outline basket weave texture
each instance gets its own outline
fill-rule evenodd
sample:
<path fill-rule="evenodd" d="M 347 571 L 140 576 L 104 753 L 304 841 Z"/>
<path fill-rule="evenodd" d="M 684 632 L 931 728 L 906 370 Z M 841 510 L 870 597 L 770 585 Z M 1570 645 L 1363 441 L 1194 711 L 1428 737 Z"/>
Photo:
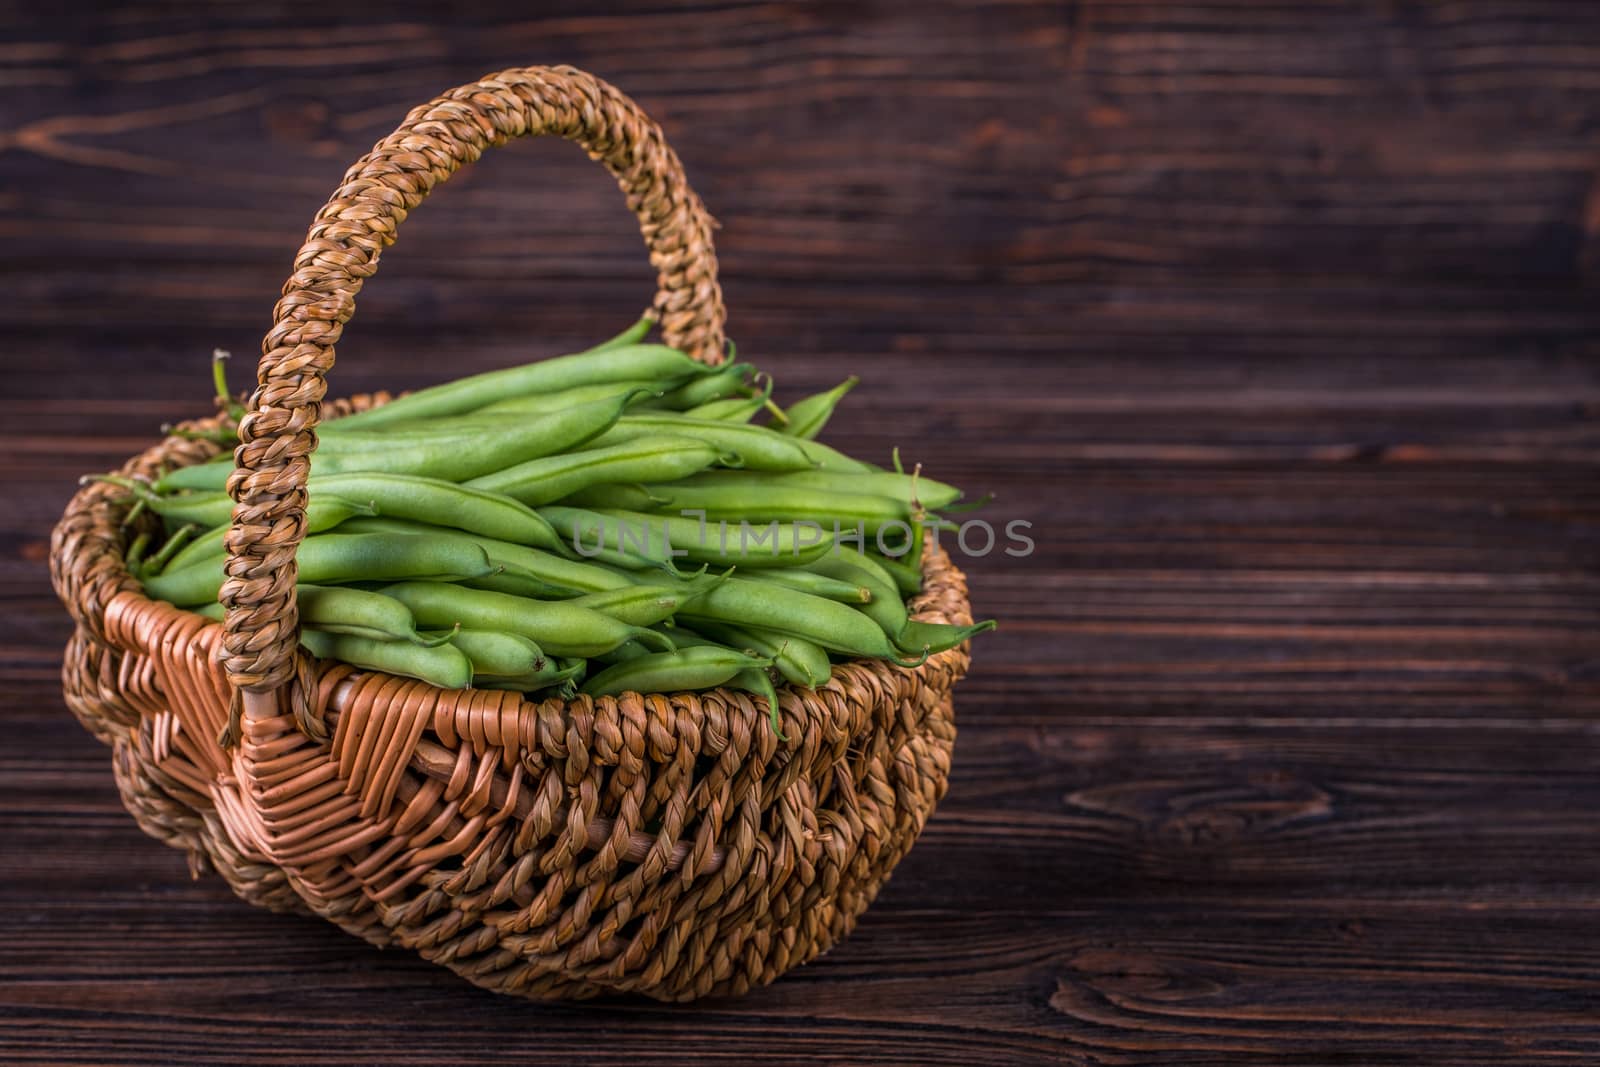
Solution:
<path fill-rule="evenodd" d="M 74 496 L 51 539 L 52 582 L 77 625 L 63 661 L 65 701 L 88 730 L 110 747 L 122 800 L 145 832 L 189 853 L 192 871 L 219 873 L 242 899 L 274 910 L 314 913 L 375 944 L 405 946 L 488 989 L 543 999 L 634 992 L 669 1001 L 741 993 L 811 959 L 847 934 L 917 836 L 945 789 L 955 731 L 950 691 L 969 665 L 966 645 L 911 669 L 871 660 L 840 664 L 820 689 L 780 688 L 783 742 L 747 694 L 727 690 L 531 702 L 507 691 L 452 690 L 313 658 L 297 647 L 294 551 L 304 535 L 305 484 L 316 422 L 383 402 L 383 395 L 323 403 L 325 376 L 357 292 L 407 212 L 462 163 L 514 136 L 553 133 L 576 141 L 615 175 L 641 225 L 661 289 L 654 304 L 666 341 L 709 363 L 721 360 L 723 312 L 707 215 L 655 125 L 614 88 L 571 68 L 531 68 L 497 73 L 418 108 L 351 170 L 312 226 L 269 332 L 230 487 L 238 503 L 228 538 L 223 624 L 147 599 L 125 567 L 127 505 L 113 486 L 92 483 Z M 941 550 L 930 548 L 915 618 L 970 624 L 964 578 Z M 129 460 L 120 473 L 138 478 L 212 458 L 216 445 L 173 437 Z"/>

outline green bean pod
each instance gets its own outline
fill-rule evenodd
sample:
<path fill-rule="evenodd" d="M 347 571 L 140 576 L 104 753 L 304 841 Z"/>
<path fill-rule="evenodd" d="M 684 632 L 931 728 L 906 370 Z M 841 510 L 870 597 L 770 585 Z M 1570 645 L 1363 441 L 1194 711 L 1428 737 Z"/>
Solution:
<path fill-rule="evenodd" d="M 590 384 L 556 392 L 514 397 L 496 401 L 472 412 L 470 415 L 543 414 L 607 398 L 628 396 L 630 406 L 634 407 L 661 396 L 669 389 L 688 379 L 676 379 L 666 382 L 643 379 Z"/>
<path fill-rule="evenodd" d="M 909 620 L 907 606 L 892 579 L 884 571 L 872 569 L 863 562 L 863 557 L 851 552 L 848 558 L 843 555 L 832 555 L 807 566 L 809 572 L 835 580 L 860 584 L 869 590 L 871 597 L 860 609 L 874 621 L 894 640 Z"/>
<path fill-rule="evenodd" d="M 208 528 L 229 525 L 236 502 L 225 492 L 216 490 L 166 495 L 136 491 L 136 496 L 145 501 L 150 510 L 172 522 L 193 524 Z"/>
<path fill-rule="evenodd" d="M 499 493 L 533 507 L 551 503 L 592 486 L 622 482 L 669 481 L 702 471 L 716 463 L 732 458 L 706 443 L 689 437 L 643 436 L 610 446 L 566 453 L 525 462 L 469 480 L 467 487 Z"/>
<path fill-rule="evenodd" d="M 147 484 L 115 476 L 102 476 L 101 480 L 126 488 L 152 511 L 174 525 L 192 524 L 209 530 L 230 525 L 235 502 L 224 490 L 201 490 L 160 494 Z M 330 494 L 327 501 L 321 508 L 307 508 L 308 529 L 314 527 L 314 532 L 330 528 L 350 517 L 375 514 L 370 505 Z"/>
<path fill-rule="evenodd" d="M 344 419 L 350 429 L 367 429 L 415 418 L 457 415 L 509 397 L 555 392 L 584 385 L 640 379 L 650 381 L 712 373 L 712 369 L 665 345 L 623 345 L 540 361 L 468 377 L 419 391 Z"/>
<path fill-rule="evenodd" d="M 772 567 L 797 566 L 827 554 L 833 545 L 830 537 L 819 528 L 773 522 L 753 526 L 747 523 L 731 524 L 677 516 L 655 515 L 621 509 L 590 511 L 559 507 L 539 509 L 565 535 L 572 530 L 574 551 L 586 556 L 598 546 L 668 562 L 681 558 L 720 567 Z M 815 541 L 802 536 L 809 532 L 818 534 Z"/>
<path fill-rule="evenodd" d="M 724 685 L 728 688 L 739 690 L 764 698 L 768 705 L 769 723 L 780 740 L 787 740 L 781 729 L 780 705 L 769 669 L 748 668 L 731 677 Z M 682 627 L 673 629 L 673 636 L 680 648 L 705 646 L 723 648 L 728 647 Z M 827 666 L 827 654 L 820 649 L 815 649 L 822 659 L 825 681 Z M 746 648 L 746 654 L 751 654 L 754 650 Z M 775 664 L 778 668 L 782 672 L 781 664 Z M 786 646 L 792 642 L 784 640 Z"/>
<path fill-rule="evenodd" d="M 540 580 L 547 588 L 538 597 L 559 599 L 574 594 L 615 588 L 614 576 L 606 577 L 605 571 L 591 571 L 589 582 L 610 582 L 614 584 L 576 585 L 546 577 L 554 567 L 550 553 L 545 552 L 532 557 L 526 553 L 540 550 L 489 537 L 383 518 L 361 518 L 353 528 L 359 531 L 376 531 L 466 537 L 494 550 L 494 558 L 505 564 L 508 572 Z M 571 528 L 552 522 L 558 534 L 562 534 L 562 552 L 582 556 L 592 565 L 599 563 L 629 571 L 662 571 L 677 576 L 678 568 L 669 560 L 653 560 L 634 553 L 588 545 L 581 554 L 569 547 L 579 541 Z"/>
<path fill-rule="evenodd" d="M 815 439 L 823 428 L 844 396 L 860 382 L 859 377 L 852 375 L 839 385 L 830 390 L 804 398 L 785 410 L 789 420 L 781 429 L 781 433 L 807 440 Z"/>
<path fill-rule="evenodd" d="M 643 656 L 652 654 L 652 650 L 634 640 L 630 640 L 605 653 L 593 657 L 595 663 L 610 666 Z M 675 629 L 670 636 L 676 645 L 679 632 Z"/>
<path fill-rule="evenodd" d="M 832 666 L 826 650 L 814 642 L 757 628 L 736 626 L 707 619 L 685 615 L 678 619 L 680 627 L 726 646 L 771 658 L 776 668 L 788 683 L 808 688 L 815 688 L 825 684 L 831 676 Z"/>
<path fill-rule="evenodd" d="M 723 365 L 712 373 L 698 377 L 665 392 L 660 398 L 646 403 L 645 407 L 682 411 L 734 395 L 744 388 L 755 368 L 753 364 L 736 362 Z"/>
<path fill-rule="evenodd" d="M 873 601 L 861 609 L 880 625 L 898 649 L 909 654 L 936 654 L 957 646 L 977 634 L 996 628 L 992 619 L 965 627 L 912 620 L 889 575 L 875 560 L 853 553 L 851 558 L 831 557 L 811 565 L 813 571 L 846 580 L 859 580 L 869 585 L 874 591 Z"/>
<path fill-rule="evenodd" d="M 620 348 L 634 346 L 643 342 L 655 324 L 656 318 L 654 312 L 648 312 L 620 333 L 588 350 L 590 354 L 608 351 Z"/>
<path fill-rule="evenodd" d="M 521 462 L 571 449 L 610 427 L 626 407 L 626 398 L 612 398 L 540 416 L 509 416 L 489 422 L 458 421 L 447 427 L 423 429 L 408 428 L 402 433 L 370 433 L 364 429 L 347 433 L 327 432 L 311 461 L 311 477 L 356 473 L 391 473 L 436 478 L 453 482 L 465 481 Z M 155 483 L 162 491 L 179 488 L 224 490 L 233 466 L 210 463 L 178 470 Z"/>
<path fill-rule="evenodd" d="M 165 494 L 187 490 L 219 490 L 225 488 L 227 476 L 234 466 L 232 452 L 225 451 L 202 463 L 179 467 L 166 472 L 154 481 L 151 486 L 157 493 Z"/>
<path fill-rule="evenodd" d="M 823 559 L 808 565 L 808 569 L 782 568 L 751 569 L 745 574 L 749 580 L 777 584 L 816 596 L 852 605 L 867 605 L 875 598 L 873 589 L 859 581 L 844 579 L 818 571 L 815 566 Z"/>
<path fill-rule="evenodd" d="M 513 543 L 555 550 L 561 549 L 560 537 L 545 519 L 521 502 L 495 492 L 436 479 L 401 474 L 355 473 L 310 478 L 308 489 L 313 501 L 320 492 L 353 500 L 370 501 L 378 515 L 449 527 Z"/>
<path fill-rule="evenodd" d="M 701 618 L 742 627 L 757 627 L 810 641 L 829 650 L 854 656 L 888 659 L 900 662 L 899 655 L 886 634 L 871 619 L 849 606 L 779 586 L 743 580 L 735 576 L 684 604 L 682 612 L 686 618 Z"/>
<path fill-rule="evenodd" d="M 540 601 L 445 583 L 413 581 L 383 587 L 383 592 L 408 606 L 421 626 L 448 627 L 458 623 L 465 628 L 515 633 L 528 637 L 548 653 L 560 656 L 596 656 L 634 638 L 654 647 L 670 649 L 673 643 L 659 633 L 627 624 L 596 611 L 574 605 L 568 601 Z"/>
<path fill-rule="evenodd" d="M 732 470 L 706 470 L 680 478 L 671 485 L 697 488 L 740 490 L 763 488 L 774 491 L 791 489 L 883 497 L 897 501 L 910 510 L 919 507 L 935 511 L 948 507 L 963 495 L 958 488 L 920 475 L 905 475 L 889 471 L 844 472 L 820 470 L 773 473 Z"/>
<path fill-rule="evenodd" d="M 484 630 L 463 629 L 458 631 L 439 631 L 456 647 L 466 655 L 471 664 L 475 681 L 480 676 L 530 676 L 540 674 L 550 665 L 539 645 L 519 634 Z"/>
<path fill-rule="evenodd" d="M 575 497 L 584 507 L 599 509 L 624 507 L 647 500 L 657 501 L 651 511 L 702 512 L 711 521 L 791 522 L 810 523 L 833 535 L 835 530 L 862 530 L 871 536 L 890 524 L 910 525 L 912 516 L 906 505 L 889 497 L 794 486 L 775 486 L 751 482 L 738 485 L 721 485 L 708 481 L 695 484 L 646 484 L 639 486 L 596 486 Z"/>
<path fill-rule="evenodd" d="M 812 440 L 806 442 L 806 451 L 813 461 L 812 468 L 817 470 L 839 473 L 867 473 L 882 472 L 882 468 L 854 458 L 820 442 Z"/>
<path fill-rule="evenodd" d="M 635 584 L 628 578 L 599 564 L 579 562 L 539 549 L 478 535 L 408 521 L 379 518 L 358 520 L 353 530 L 357 532 L 381 532 L 418 535 L 443 535 L 453 538 L 463 538 L 482 548 L 492 560 L 505 566 L 507 570 L 472 581 L 488 581 L 506 578 L 515 579 L 517 595 L 556 599 L 626 587 Z M 634 567 L 640 566 L 638 560 L 629 560 Z M 484 588 L 499 588 L 486 584 Z"/>
<path fill-rule="evenodd" d="M 767 398 L 760 396 L 753 397 L 733 397 L 710 402 L 685 411 L 686 417 L 709 421 L 720 421 L 732 423 L 747 423 L 766 406 Z"/>
<path fill-rule="evenodd" d="M 409 428 L 403 433 L 368 433 L 358 430 L 342 434 L 329 433 L 312 460 L 312 476 L 358 472 L 382 472 L 421 475 L 460 483 L 528 460 L 559 453 L 575 447 L 612 427 L 627 407 L 629 396 L 625 394 L 549 413 L 529 416 L 508 415 L 491 421 L 451 420 L 449 425 L 432 434 Z"/>
<path fill-rule="evenodd" d="M 164 544 L 153 554 L 143 561 L 137 572 L 140 577 L 160 572 L 201 530 L 200 525 L 188 523 L 179 526 L 171 532 Z"/>
<path fill-rule="evenodd" d="M 320 533 L 336 527 L 351 518 L 374 515 L 370 506 L 330 496 L 322 496 L 308 502 L 306 516 L 308 534 Z M 222 553 L 226 534 L 231 523 L 225 523 L 210 529 L 186 545 L 167 562 L 167 569 L 176 569 Z"/>
<path fill-rule="evenodd" d="M 734 395 L 721 399 L 709 401 L 685 410 L 684 417 L 713 421 L 724 421 L 738 423 L 748 423 L 758 413 L 765 408 L 777 410 L 770 402 L 774 384 L 772 378 L 764 373 L 758 373 L 754 379 L 759 382 L 764 381 L 764 387 L 758 391 L 744 390 L 751 395 Z"/>
<path fill-rule="evenodd" d="M 561 686 L 564 696 L 570 697 L 576 695 L 576 689 L 573 683 L 582 680 L 587 673 L 588 661 L 582 658 L 563 660 L 549 658 L 545 669 L 538 672 L 516 676 L 485 675 L 473 677 L 473 686 L 480 689 L 501 690 L 527 693 Z"/>
<path fill-rule="evenodd" d="M 905 557 L 890 558 L 880 553 L 868 551 L 860 554 L 868 561 L 876 565 L 891 576 L 902 596 L 908 598 L 920 593 L 922 586 L 922 576 L 920 568 L 907 561 Z"/>
<path fill-rule="evenodd" d="M 767 704 L 768 723 L 780 741 L 788 741 L 781 728 L 781 715 L 778 697 L 767 669 L 747 668 L 734 675 L 724 684 L 728 688 L 743 691 L 762 698 Z"/>
<path fill-rule="evenodd" d="M 894 638 L 896 646 L 908 654 L 936 654 L 958 646 L 977 634 L 995 629 L 997 624 L 994 620 L 985 620 L 966 626 L 925 622 L 911 619 Z"/>
<path fill-rule="evenodd" d="M 645 584 L 588 594 L 569 601 L 569 603 L 605 614 L 620 621 L 637 626 L 652 626 L 671 618 L 679 609 L 683 603 L 723 580 L 723 576 L 710 576 L 673 587 Z"/>
<path fill-rule="evenodd" d="M 444 689 L 463 689 L 471 684 L 472 666 L 466 655 L 448 643 L 432 647 L 307 629 L 300 632 L 300 643 L 319 659 L 335 659 L 362 669 L 415 678 Z"/>
<path fill-rule="evenodd" d="M 452 542 L 439 538 L 374 533 L 370 534 L 324 534 L 308 537 L 297 549 L 298 577 L 308 584 L 331 584 L 364 581 L 393 581 L 403 579 L 429 579 L 439 582 L 461 581 L 489 574 L 498 567 L 476 544 Z M 183 607 L 216 600 L 222 582 L 225 556 L 217 555 L 145 580 L 144 587 L 147 596 Z"/>
<path fill-rule="evenodd" d="M 701 690 L 723 685 L 742 670 L 766 668 L 770 662 L 727 649 L 698 646 L 674 651 L 645 655 L 610 667 L 589 679 L 581 688 L 589 696 L 613 696 L 628 692 L 646 694 Z"/>
<path fill-rule="evenodd" d="M 399 602 L 375 592 L 349 587 L 300 584 L 296 588 L 299 621 L 302 626 L 331 633 L 390 641 L 402 641 L 429 646 L 444 643 L 450 636 L 425 635 L 418 631 L 411 613 Z M 220 603 L 212 602 L 189 610 L 219 621 L 225 617 L 225 610 Z"/>
<path fill-rule="evenodd" d="M 625 414 L 610 428 L 589 442 L 591 447 L 605 447 L 644 436 L 687 436 L 709 444 L 721 453 L 738 455 L 744 466 L 751 470 L 785 471 L 816 469 L 821 457 L 809 453 L 813 445 L 778 433 L 766 427 L 712 420 L 694 419 L 668 411 L 644 411 Z"/>

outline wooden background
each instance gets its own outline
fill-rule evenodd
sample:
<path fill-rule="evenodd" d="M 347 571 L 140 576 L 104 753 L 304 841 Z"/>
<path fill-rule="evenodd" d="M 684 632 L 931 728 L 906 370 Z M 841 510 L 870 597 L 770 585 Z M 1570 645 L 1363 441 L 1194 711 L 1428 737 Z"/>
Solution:
<path fill-rule="evenodd" d="M 8 1062 L 655 1063 L 681 1053 L 706 1063 L 1479 1064 L 1600 1061 L 1600 309 L 1600 5 L 1572 0 L 1016 0 L 1004 3 L 327 4 L 0 4 L 0 416 L 5 504 L 0 509 L 0 1058 Z M 949 798 L 854 937 L 817 963 L 745 999 L 684 1009 L 637 1002 L 550 1008 L 494 999 L 398 952 L 380 953 L 316 923 L 253 912 L 139 832 L 117 804 L 106 753 L 64 711 L 56 673 L 69 626 L 45 583 L 46 536 L 78 477 L 145 447 L 162 421 L 206 410 L 211 348 L 253 354 L 304 228 L 348 162 L 433 93 L 507 65 L 569 61 L 612 79 L 658 117 L 717 216 L 732 335 L 795 396 L 859 370 L 865 377 L 832 437 L 873 457 L 899 443 L 940 477 L 1000 494 L 995 514 L 1036 523 L 1036 555 L 970 561 L 975 607 L 1002 620 L 959 694 L 960 737 Z M 633 319 L 651 278 L 615 187 L 566 144 L 521 144 L 464 173 L 409 222 L 341 345 L 335 391 L 414 386 L 599 339 Z"/>

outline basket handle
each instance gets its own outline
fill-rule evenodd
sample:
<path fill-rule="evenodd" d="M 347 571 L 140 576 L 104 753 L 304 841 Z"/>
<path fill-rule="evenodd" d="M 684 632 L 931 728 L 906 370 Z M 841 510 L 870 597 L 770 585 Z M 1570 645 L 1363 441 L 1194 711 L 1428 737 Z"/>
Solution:
<path fill-rule="evenodd" d="M 576 142 L 616 178 L 637 218 L 659 280 L 654 308 L 666 342 L 709 365 L 722 361 L 724 312 L 711 236 L 713 221 L 687 182 L 680 162 L 653 121 L 613 85 L 566 66 L 511 69 L 455 89 L 410 112 L 398 128 L 353 165 L 310 227 L 265 339 L 250 413 L 242 419 L 229 490 L 236 502 L 226 542 L 228 557 L 219 599 L 227 609 L 222 659 L 236 695 L 231 723 L 237 725 L 242 693 L 271 694 L 296 681 L 290 701 L 303 723 L 309 679 L 297 654 L 296 549 L 305 534 L 306 485 L 327 374 L 334 364 L 334 349 L 365 279 L 376 271 L 381 250 L 393 241 L 398 225 L 432 188 L 488 148 L 522 136 L 557 135 Z"/>

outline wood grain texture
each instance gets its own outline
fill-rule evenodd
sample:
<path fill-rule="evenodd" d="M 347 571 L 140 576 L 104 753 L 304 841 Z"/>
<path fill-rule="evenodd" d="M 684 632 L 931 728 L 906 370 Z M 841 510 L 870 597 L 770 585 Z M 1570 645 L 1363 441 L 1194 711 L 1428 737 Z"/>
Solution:
<path fill-rule="evenodd" d="M 208 8 L 133 1 L 101 13 L 0 3 L 0 340 L 7 380 L 0 398 L 0 673 L 0 1058 L 10 1063 L 216 1063 L 665 1062 L 1180 1065 L 1600 1063 L 1600 309 L 1600 7 L 1563 0 L 1113 0 L 899 3 L 322 5 L 292 2 Z M 959 737 L 949 798 L 854 936 L 820 961 L 745 999 L 678 1009 L 640 1002 L 538 1007 L 489 997 L 401 953 L 379 953 L 317 923 L 254 912 L 139 832 L 118 805 L 106 755 L 62 708 L 57 674 L 68 625 L 45 580 L 46 539 L 79 474 L 119 463 L 166 421 L 206 409 L 210 348 L 233 349 L 241 384 L 305 226 L 345 168 L 418 101 L 489 70 L 566 61 L 614 80 L 660 120 L 715 215 L 733 337 L 793 395 L 864 374 L 829 437 L 874 458 L 898 444 L 945 479 L 999 493 L 995 515 L 1034 522 L 1035 554 L 968 560 L 975 611 L 1002 619 L 958 692 Z M 615 333 L 649 298 L 651 273 L 615 188 L 570 147 L 535 143 L 496 153 L 414 214 L 346 334 L 333 390 L 410 387 Z"/>

